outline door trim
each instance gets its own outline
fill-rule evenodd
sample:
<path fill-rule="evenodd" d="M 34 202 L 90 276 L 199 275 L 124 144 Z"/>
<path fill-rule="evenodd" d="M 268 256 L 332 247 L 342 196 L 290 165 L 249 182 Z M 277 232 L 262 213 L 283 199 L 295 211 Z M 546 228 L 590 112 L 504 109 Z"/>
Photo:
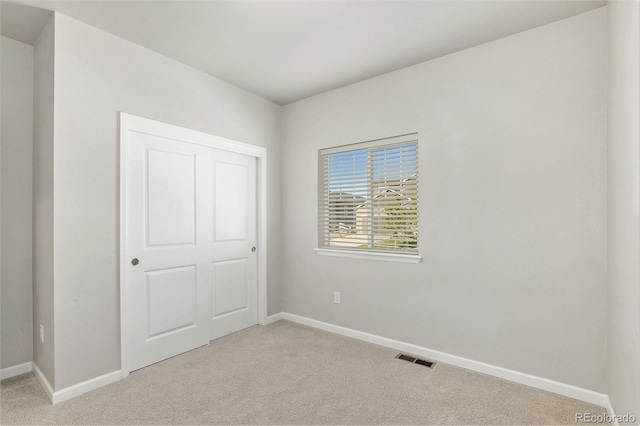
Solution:
<path fill-rule="evenodd" d="M 266 199 L 267 161 L 267 152 L 266 148 L 233 140 L 194 130 L 126 113 L 120 111 L 119 115 L 120 135 L 119 145 L 120 155 L 119 166 L 120 170 L 119 201 L 120 218 L 119 223 L 120 311 L 121 374 L 123 378 L 129 376 L 129 352 L 127 319 L 129 314 L 124 290 L 126 282 L 126 269 L 129 259 L 125 258 L 127 237 L 126 232 L 126 194 L 127 190 L 126 161 L 126 149 L 131 131 L 169 138 L 254 157 L 257 159 L 256 175 L 257 179 L 256 187 L 257 197 L 256 203 L 257 233 L 257 252 L 258 324 L 266 326 L 267 312 L 267 207 Z"/>

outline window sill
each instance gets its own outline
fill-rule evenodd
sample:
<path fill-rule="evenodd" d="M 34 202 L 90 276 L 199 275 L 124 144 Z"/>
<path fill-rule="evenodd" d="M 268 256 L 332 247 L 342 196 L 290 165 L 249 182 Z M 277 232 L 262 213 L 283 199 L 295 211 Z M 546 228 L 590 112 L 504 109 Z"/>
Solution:
<path fill-rule="evenodd" d="M 403 263 L 411 263 L 416 264 L 421 262 L 422 258 L 420 255 L 414 254 L 406 254 L 379 252 L 374 252 L 354 250 L 330 249 L 317 248 L 314 251 L 319 255 L 342 257 L 351 258 L 384 261 Z"/>

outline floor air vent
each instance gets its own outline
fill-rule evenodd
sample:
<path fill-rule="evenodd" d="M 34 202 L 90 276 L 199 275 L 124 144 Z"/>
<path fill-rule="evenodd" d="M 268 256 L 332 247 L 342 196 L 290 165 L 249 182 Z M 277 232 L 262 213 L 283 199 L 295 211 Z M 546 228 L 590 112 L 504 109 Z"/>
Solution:
<path fill-rule="evenodd" d="M 416 364 L 417 364 L 431 368 L 435 368 L 434 367 L 436 363 L 431 361 L 421 359 L 408 355 L 400 353 L 395 358 L 399 359 Z"/>

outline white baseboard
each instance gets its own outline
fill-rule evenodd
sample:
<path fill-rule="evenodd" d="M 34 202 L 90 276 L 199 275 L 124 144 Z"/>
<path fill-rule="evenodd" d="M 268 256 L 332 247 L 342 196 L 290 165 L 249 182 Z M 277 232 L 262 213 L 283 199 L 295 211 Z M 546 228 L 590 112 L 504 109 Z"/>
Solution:
<path fill-rule="evenodd" d="M 54 403 L 54 393 L 53 388 L 45 376 L 42 372 L 34 361 L 33 366 L 33 371 L 37 379 L 41 385 L 51 403 Z"/>
<path fill-rule="evenodd" d="M 265 325 L 267 325 L 273 323 L 282 319 L 284 314 L 285 313 L 281 312 L 267 317 Z"/>
<path fill-rule="evenodd" d="M 604 394 L 556 381 L 496 366 L 435 350 L 347 328 L 300 316 L 284 312 L 281 314 L 276 314 L 271 317 L 279 316 L 283 319 L 349 337 L 416 355 L 496 377 L 561 395 L 601 406 L 610 409 L 610 404 L 607 405 L 608 397 Z"/>
<path fill-rule="evenodd" d="M 55 404 L 72 398 L 88 392 L 121 380 L 121 371 L 119 370 L 91 379 L 69 387 L 54 392 L 52 403 Z"/>
<path fill-rule="evenodd" d="M 612 425 L 615 426 L 619 426 L 619 423 L 617 419 L 611 402 L 609 397 L 605 395 L 605 406 L 608 412 L 608 413 L 612 420 Z"/>
<path fill-rule="evenodd" d="M 0 380 L 2 380 L 13 377 L 33 371 L 33 361 L 28 362 L 24 363 L 4 368 L 0 369 Z"/>
<path fill-rule="evenodd" d="M 120 370 L 109 373 L 57 391 L 54 391 L 47 379 L 34 362 L 34 372 L 36 377 L 40 383 L 52 404 L 55 404 L 72 398 L 107 385 L 115 382 L 121 380 L 121 372 Z"/>
<path fill-rule="evenodd" d="M 265 324 L 270 324 L 283 319 L 320 329 L 337 334 L 421 356 L 432 360 L 446 363 L 478 372 L 583 401 L 605 407 L 613 419 L 615 415 L 611 403 L 607 395 L 560 382 L 484 363 L 415 345 L 363 332 L 284 312 L 268 316 Z M 120 380 L 122 376 L 120 370 L 109 373 L 66 388 L 55 392 L 51 385 L 38 367 L 35 362 L 2 369 L 3 379 L 6 369 L 7 373 L 19 371 L 16 375 L 25 373 L 33 370 L 36 376 L 53 405 Z"/>

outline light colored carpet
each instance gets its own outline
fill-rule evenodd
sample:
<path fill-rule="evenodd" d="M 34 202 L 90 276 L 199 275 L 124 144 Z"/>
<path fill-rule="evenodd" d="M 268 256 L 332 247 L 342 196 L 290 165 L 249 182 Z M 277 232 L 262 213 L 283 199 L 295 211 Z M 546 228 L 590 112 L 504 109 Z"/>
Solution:
<path fill-rule="evenodd" d="M 281 321 L 264 327 L 256 326 L 219 339 L 206 346 L 134 372 L 129 378 L 78 397 L 52 406 L 33 375 L 29 373 L 2 382 L 1 424 L 412 424 L 574 424 L 575 413 L 605 414 L 605 410 L 600 407 L 441 363 L 432 369 L 395 359 L 396 351 L 285 321 Z"/>

